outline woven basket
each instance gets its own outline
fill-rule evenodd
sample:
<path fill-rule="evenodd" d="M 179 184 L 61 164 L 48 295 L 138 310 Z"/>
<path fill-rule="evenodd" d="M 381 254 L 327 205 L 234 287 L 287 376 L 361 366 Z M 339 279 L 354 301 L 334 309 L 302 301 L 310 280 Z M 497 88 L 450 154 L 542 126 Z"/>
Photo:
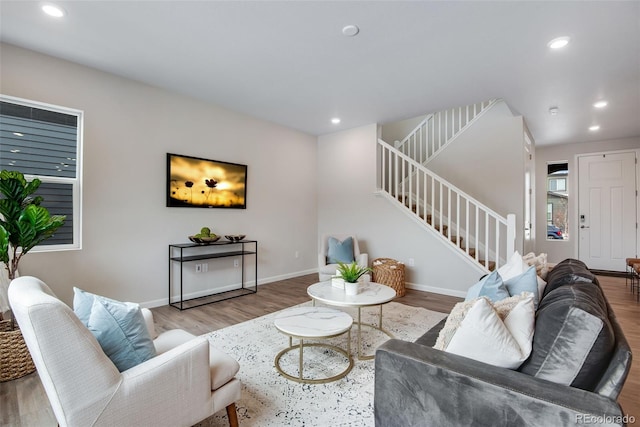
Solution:
<path fill-rule="evenodd" d="M 9 320 L 4 320 L 0 322 L 0 382 L 10 381 L 24 376 L 35 371 L 35 367 L 21 332 L 18 328 L 12 328 L 12 322 Z"/>
<path fill-rule="evenodd" d="M 405 287 L 405 268 L 404 264 L 389 258 L 378 258 L 373 260 L 373 281 L 382 284 L 389 286 L 395 290 L 397 297 L 401 297 L 405 295 L 406 292 Z"/>

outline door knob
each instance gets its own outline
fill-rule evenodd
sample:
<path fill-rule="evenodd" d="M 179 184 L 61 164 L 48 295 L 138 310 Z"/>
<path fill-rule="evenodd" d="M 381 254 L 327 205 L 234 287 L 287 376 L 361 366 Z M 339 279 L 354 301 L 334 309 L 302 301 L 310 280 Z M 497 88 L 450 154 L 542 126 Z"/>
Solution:
<path fill-rule="evenodd" d="M 587 228 L 591 228 L 589 226 L 581 225 L 580 229 L 581 228 L 584 229 Z"/>

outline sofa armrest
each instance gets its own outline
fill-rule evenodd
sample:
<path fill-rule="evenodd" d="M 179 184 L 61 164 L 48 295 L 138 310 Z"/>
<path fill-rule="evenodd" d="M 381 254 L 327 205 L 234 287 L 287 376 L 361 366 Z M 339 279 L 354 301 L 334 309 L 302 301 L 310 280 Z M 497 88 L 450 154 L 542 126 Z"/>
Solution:
<path fill-rule="evenodd" d="M 366 253 L 360 253 L 356 258 L 356 264 L 362 267 L 368 267 L 368 254 Z"/>
<path fill-rule="evenodd" d="M 524 426 L 562 426 L 588 424 L 624 425 L 621 407 L 614 401 L 594 393 L 542 380 L 519 372 L 497 367 L 414 343 L 398 340 L 389 340 L 377 349 L 375 359 L 375 388 L 374 403 L 376 427 L 404 425 L 418 426 L 425 425 Z"/>
<path fill-rule="evenodd" d="M 213 406 L 209 357 L 209 341 L 203 337 L 198 337 L 123 372 L 121 383 L 101 413 L 95 416 L 95 425 L 192 425 L 210 415 Z"/>

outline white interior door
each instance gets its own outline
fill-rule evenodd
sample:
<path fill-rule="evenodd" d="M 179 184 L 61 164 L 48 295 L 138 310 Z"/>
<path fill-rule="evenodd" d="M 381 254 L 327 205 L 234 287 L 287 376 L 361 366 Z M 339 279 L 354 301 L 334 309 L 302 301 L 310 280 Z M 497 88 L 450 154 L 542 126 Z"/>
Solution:
<path fill-rule="evenodd" d="M 589 268 L 616 271 L 625 271 L 625 258 L 635 256 L 637 252 L 636 225 L 637 218 L 636 205 L 636 162 L 635 152 L 624 152 L 584 156 L 579 156 L 578 167 L 579 176 L 578 180 L 579 212 L 578 225 L 579 229 L 579 259 L 586 263 Z"/>

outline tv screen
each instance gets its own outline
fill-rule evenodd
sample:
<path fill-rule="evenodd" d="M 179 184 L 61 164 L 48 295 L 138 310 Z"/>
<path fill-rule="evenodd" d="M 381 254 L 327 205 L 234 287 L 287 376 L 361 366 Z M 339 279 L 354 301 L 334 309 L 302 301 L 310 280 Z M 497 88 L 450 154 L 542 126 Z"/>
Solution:
<path fill-rule="evenodd" d="M 247 166 L 245 165 L 175 154 L 167 153 L 167 207 L 227 208 L 232 209 L 246 209 L 247 173 Z"/>

